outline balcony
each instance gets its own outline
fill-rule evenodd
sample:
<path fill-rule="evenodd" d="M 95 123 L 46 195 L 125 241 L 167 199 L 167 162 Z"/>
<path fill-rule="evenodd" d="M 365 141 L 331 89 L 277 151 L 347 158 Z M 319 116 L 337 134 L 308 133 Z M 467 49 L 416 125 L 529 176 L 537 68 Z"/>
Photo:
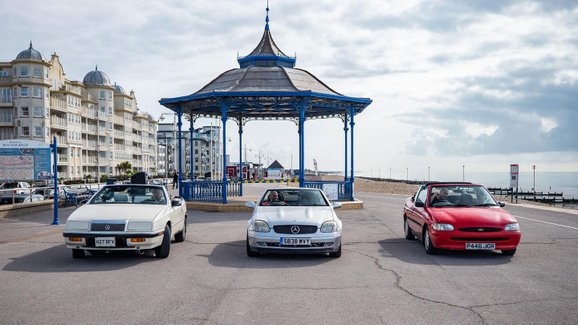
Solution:
<path fill-rule="evenodd" d="M 50 102 L 51 109 L 53 109 L 65 112 L 67 111 L 67 105 L 66 101 L 55 97 L 51 97 Z"/>
<path fill-rule="evenodd" d="M 97 142 L 95 141 L 91 141 L 85 140 L 84 145 L 86 148 L 91 149 L 96 149 L 97 145 Z"/>
<path fill-rule="evenodd" d="M 51 116 L 51 126 L 52 128 L 56 128 L 67 129 L 67 120 L 64 118 L 60 118 L 56 116 Z"/>
<path fill-rule="evenodd" d="M 86 133 L 92 134 L 96 134 L 97 132 L 97 126 L 93 124 L 83 124 L 82 127 L 82 131 Z"/>

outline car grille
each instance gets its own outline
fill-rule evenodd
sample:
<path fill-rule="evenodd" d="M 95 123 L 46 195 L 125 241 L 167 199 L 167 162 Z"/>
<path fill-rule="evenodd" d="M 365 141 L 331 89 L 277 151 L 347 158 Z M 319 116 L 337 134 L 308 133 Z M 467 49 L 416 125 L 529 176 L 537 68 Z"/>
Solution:
<path fill-rule="evenodd" d="M 115 248 L 124 248 L 128 247 L 126 243 L 126 238 L 115 237 Z M 89 247 L 95 247 L 95 239 L 94 237 L 90 238 L 86 238 L 86 246 Z"/>
<path fill-rule="evenodd" d="M 100 222 L 98 223 L 92 223 L 91 226 L 91 231 L 124 231 L 125 229 L 125 224 L 123 221 L 122 223 L 114 222 L 108 223 Z"/>
<path fill-rule="evenodd" d="M 257 244 L 261 246 L 274 247 L 281 247 L 288 248 L 286 247 L 295 248 L 317 248 L 328 247 L 333 246 L 334 242 L 327 242 L 311 243 L 311 245 L 285 245 L 281 246 L 280 243 L 276 242 L 257 242 Z"/>
<path fill-rule="evenodd" d="M 483 242 L 487 242 L 506 241 L 510 239 L 506 237 L 492 237 L 494 238 L 486 237 L 451 237 L 451 240 L 458 241 L 466 241 L 473 242 L 471 241 Z"/>
<path fill-rule="evenodd" d="M 273 228 L 276 233 L 285 234 L 312 234 L 317 232 L 317 226 L 307 225 L 277 225 L 279 226 L 274 226 Z M 293 227 L 298 227 L 299 232 L 292 232 L 292 228 L 295 228 Z"/>
<path fill-rule="evenodd" d="M 502 230 L 501 228 L 489 227 L 470 227 L 466 228 L 459 228 L 460 231 L 469 232 L 498 232 Z"/>

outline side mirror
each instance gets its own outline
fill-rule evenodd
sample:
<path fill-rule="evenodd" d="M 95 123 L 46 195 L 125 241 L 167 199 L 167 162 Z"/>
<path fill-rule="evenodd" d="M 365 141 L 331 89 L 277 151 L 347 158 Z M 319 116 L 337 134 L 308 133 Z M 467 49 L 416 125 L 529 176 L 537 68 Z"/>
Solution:
<path fill-rule="evenodd" d="M 498 202 L 499 206 L 501 207 L 505 207 L 506 205 L 506 203 L 504 202 Z"/>
<path fill-rule="evenodd" d="M 254 209 L 256 207 L 256 203 L 253 201 L 249 201 L 245 203 L 245 206 L 251 209 Z"/>
<path fill-rule="evenodd" d="M 415 201 L 415 207 L 425 207 L 425 206 L 424 202 L 419 201 Z"/>
<path fill-rule="evenodd" d="M 171 200 L 171 206 L 173 207 L 177 206 L 181 206 L 182 204 L 182 199 L 178 197 Z"/>
<path fill-rule="evenodd" d="M 332 202 L 331 204 L 334 209 L 338 209 L 342 207 L 342 203 L 338 202 Z"/>

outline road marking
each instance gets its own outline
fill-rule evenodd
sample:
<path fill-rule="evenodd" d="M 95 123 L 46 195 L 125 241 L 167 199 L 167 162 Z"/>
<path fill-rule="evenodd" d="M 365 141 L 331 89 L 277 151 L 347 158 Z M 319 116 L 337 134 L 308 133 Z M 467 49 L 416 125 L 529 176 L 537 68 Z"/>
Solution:
<path fill-rule="evenodd" d="M 569 228 L 571 229 L 578 230 L 578 228 L 576 227 L 569 226 L 565 225 L 558 224 L 544 221 L 530 218 L 524 217 L 516 216 L 516 218 L 527 219 L 525 220 L 530 220 L 542 223 L 553 225 L 561 227 Z"/>

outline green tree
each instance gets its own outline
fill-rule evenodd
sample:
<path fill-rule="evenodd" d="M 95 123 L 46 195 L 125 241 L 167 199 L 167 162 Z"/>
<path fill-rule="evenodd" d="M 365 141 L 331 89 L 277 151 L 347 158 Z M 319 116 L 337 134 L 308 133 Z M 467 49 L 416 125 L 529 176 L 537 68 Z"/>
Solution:
<path fill-rule="evenodd" d="M 127 160 L 116 165 L 116 168 L 123 174 L 127 173 L 125 172 L 132 169 L 132 165 Z"/>

